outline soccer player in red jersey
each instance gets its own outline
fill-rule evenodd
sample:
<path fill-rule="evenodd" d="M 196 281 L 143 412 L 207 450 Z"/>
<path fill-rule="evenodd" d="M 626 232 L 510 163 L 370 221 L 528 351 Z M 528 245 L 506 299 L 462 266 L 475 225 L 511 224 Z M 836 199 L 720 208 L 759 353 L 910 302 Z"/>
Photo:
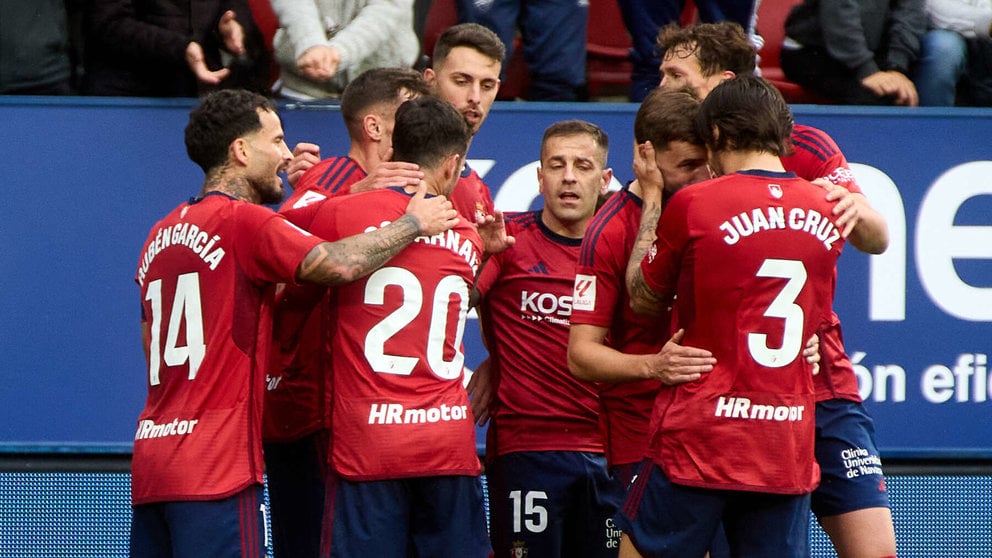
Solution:
<path fill-rule="evenodd" d="M 642 210 L 651 213 L 643 219 L 651 228 L 657 224 L 661 205 L 644 207 L 644 186 L 657 182 L 656 190 L 664 189 L 667 197 L 685 185 L 710 178 L 705 147 L 696 132 L 693 119 L 700 102 L 692 90 L 669 90 L 655 89 L 642 103 L 635 118 L 635 140 L 638 146 L 635 166 L 637 179 L 610 197 L 591 221 L 582 242 L 573 296 L 568 351 L 569 368 L 578 378 L 600 382 L 601 422 L 611 473 L 626 489 L 643 459 L 648 437 L 648 425 L 655 397 L 662 384 L 674 384 L 693 380 L 710 369 L 713 360 L 709 352 L 679 345 L 679 336 L 667 343 L 667 331 L 656 326 L 660 320 L 635 314 L 630 307 L 625 285 L 627 264 L 642 222 Z M 656 145 L 656 176 L 647 175 L 643 145 Z"/>
<path fill-rule="evenodd" d="M 342 93 L 340 109 L 350 140 L 349 153 L 344 157 L 331 157 L 317 162 L 314 158 L 319 156 L 319 147 L 312 144 L 297 144 L 296 150 L 305 155 L 294 159 L 291 169 L 294 191 L 283 204 L 284 209 L 325 197 L 403 184 L 416 185 L 423 176 L 414 164 L 391 161 L 391 139 L 396 109 L 403 101 L 430 93 L 428 85 L 415 70 L 402 68 L 374 68 L 360 74 Z"/>
<path fill-rule="evenodd" d="M 658 225 L 657 239 L 642 262 L 630 261 L 627 286 L 634 311 L 655 315 L 670 304 L 686 344 L 710 350 L 717 360 L 712 371 L 694 382 L 663 387 L 656 402 L 648 456 L 616 520 L 624 532 L 620 556 L 702 556 L 722 521 L 733 556 L 806 556 L 809 551 L 809 495 L 820 478 L 813 451 L 814 435 L 812 368 L 802 356 L 803 346 L 829 312 L 833 294 L 833 271 L 844 241 L 832 207 L 818 187 L 785 171 L 778 156 L 786 151 L 793 117 L 778 91 L 761 79 L 748 74 L 719 84 L 703 102 L 696 117 L 697 129 L 708 147 L 710 166 L 722 177 L 685 187 L 670 199 Z"/>
<path fill-rule="evenodd" d="M 499 79 L 505 47 L 497 35 L 483 26 L 471 22 L 451 26 L 439 36 L 434 46 L 432 67 L 424 70 L 424 77 L 436 96 L 449 102 L 465 117 L 473 135 L 480 129 L 493 105 L 500 83 Z M 465 164 L 457 184 L 450 197 L 456 209 L 471 222 L 477 223 L 496 214 L 489 188 L 475 170 Z M 417 167 L 406 163 L 398 162 L 382 166 L 382 179 L 368 182 L 368 187 L 380 187 L 405 183 L 415 184 L 419 179 Z M 319 161 L 319 146 L 302 142 L 294 148 L 294 158 L 289 168 L 289 182 L 295 185 L 295 178 L 306 172 Z M 359 191 L 366 189 L 363 183 L 352 190 Z"/>
<path fill-rule="evenodd" d="M 330 381 L 325 374 L 326 305 L 309 306 L 297 320 L 284 319 L 286 312 L 277 312 L 273 362 L 267 374 L 263 431 L 265 461 L 272 519 L 273 549 L 276 555 L 303 558 L 318 556 L 324 503 L 328 439 Z M 386 185 L 416 184 L 423 175 L 415 164 L 390 161 L 396 108 L 406 100 L 428 94 L 428 86 L 419 73 L 411 69 L 379 68 L 366 71 L 350 82 L 342 94 L 341 111 L 351 142 L 348 156 L 328 158 L 315 165 L 297 181 L 294 193 L 282 205 L 281 213 L 327 198 Z M 298 320 L 306 320 L 301 327 Z"/>
<path fill-rule="evenodd" d="M 478 132 L 488 115 L 496 98 L 500 83 L 499 78 L 505 53 L 505 47 L 497 35 L 485 27 L 474 23 L 464 23 L 450 27 L 439 36 L 434 46 L 432 67 L 424 70 L 424 77 L 431 85 L 436 96 L 449 102 L 465 117 L 473 135 Z M 494 215 L 494 208 L 489 188 L 474 170 L 466 164 L 451 196 L 452 202 L 460 213 L 472 222 L 478 222 L 485 217 Z"/>
<path fill-rule="evenodd" d="M 490 407 L 491 420 L 486 453 L 491 516 L 491 535 L 496 556 L 508 556 L 515 552 L 548 557 L 615 557 L 619 533 L 609 522 L 622 498 L 622 487 L 609 479 L 598 424 L 599 404 L 595 385 L 574 378 L 566 367 L 566 351 L 575 269 L 582 238 L 600 197 L 605 194 L 613 172 L 606 168 L 608 141 L 604 131 L 589 122 L 571 120 L 555 123 L 544 132 L 538 180 L 545 206 L 538 211 L 508 214 L 506 227 L 516 240 L 514 247 L 487 260 L 477 286 L 481 299 L 480 314 L 490 354 L 489 367 L 477 370 L 469 390 L 474 390 L 486 378 L 494 388 L 495 398 Z"/>
<path fill-rule="evenodd" d="M 141 253 L 135 278 L 141 290 L 143 343 L 147 359 L 148 396 L 136 429 L 132 467 L 131 556 L 243 557 L 265 554 L 261 432 L 262 397 L 271 339 L 271 312 L 276 283 L 311 282 L 334 285 L 359 278 L 382 265 L 417 237 L 447 230 L 455 224 L 456 213 L 444 198 L 425 199 L 422 188 L 406 208 L 406 213 L 378 230 L 330 244 L 294 226 L 261 204 L 278 203 L 284 194 L 280 176 L 291 159 L 274 106 L 266 97 L 240 90 L 224 90 L 209 95 L 191 112 L 185 135 L 188 154 L 206 173 L 200 194 L 175 209 L 153 226 Z"/>
<path fill-rule="evenodd" d="M 474 428 L 468 397 L 462 383 L 464 358 L 461 339 L 469 305 L 469 295 L 483 255 L 483 241 L 475 225 L 460 217 L 456 227 L 442 235 L 422 236 L 369 277 L 331 290 L 328 304 L 332 389 L 330 455 L 336 482 L 328 485 L 321 556 L 460 556 L 485 558 L 491 551 L 488 540 Z M 456 185 L 471 133 L 462 116 L 448 103 L 430 96 L 405 102 L 397 109 L 393 140 L 395 159 L 418 164 L 430 192 L 442 197 Z M 331 198 L 287 212 L 287 218 L 325 238 L 344 238 L 386 226 L 400 215 L 415 189 L 407 185 Z"/>
<path fill-rule="evenodd" d="M 872 473 L 850 478 L 843 454 L 853 451 L 875 462 L 881 462 L 875 439 L 873 421 L 863 406 L 852 364 L 844 349 L 839 319 L 832 311 L 819 330 L 822 372 L 814 378 L 817 394 L 817 456 L 823 479 L 812 498 L 812 511 L 829 536 L 840 558 L 875 558 L 896 555 L 895 533 L 883 473 Z M 791 153 L 781 157 L 785 168 L 808 180 L 825 185 L 827 199 L 837 201 L 834 211 L 845 235 L 853 247 L 870 254 L 879 254 L 888 247 L 888 229 L 883 217 L 872 208 L 856 183 L 846 160 L 830 136 L 821 130 L 796 124 L 791 137 Z M 658 44 L 664 54 L 661 66 L 661 88 L 672 88 L 690 85 L 703 97 L 719 83 L 736 75 L 754 74 L 756 53 L 740 28 L 732 23 L 698 24 L 684 28 L 666 27 L 659 33 Z"/>

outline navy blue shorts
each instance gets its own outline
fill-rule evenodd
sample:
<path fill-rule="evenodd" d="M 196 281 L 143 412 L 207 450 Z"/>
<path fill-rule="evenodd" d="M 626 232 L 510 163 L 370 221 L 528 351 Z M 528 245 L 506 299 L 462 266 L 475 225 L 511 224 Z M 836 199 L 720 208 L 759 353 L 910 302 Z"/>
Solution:
<path fill-rule="evenodd" d="M 874 424 L 861 403 L 842 399 L 834 399 L 816 403 L 816 436 L 815 455 L 821 469 L 821 483 L 812 495 L 811 509 L 817 517 L 831 516 L 866 508 L 890 506 L 874 433 Z"/>
<path fill-rule="evenodd" d="M 628 493 L 626 502 L 616 517 L 616 523 L 630 538 L 636 549 L 646 558 L 686 558 L 703 557 L 717 536 L 722 520 L 731 556 L 746 556 L 805 557 L 809 555 L 809 495 L 798 496 L 696 488 L 673 484 L 656 464 L 646 461 Z"/>
<path fill-rule="evenodd" d="M 353 482 L 339 478 L 326 497 L 324 538 L 321 545 L 321 557 L 349 558 L 358 557 L 393 558 L 447 556 L 470 558 L 489 558 L 491 551 L 486 526 L 483 490 L 480 477 L 462 476 L 441 476 L 377 481 Z"/>
<path fill-rule="evenodd" d="M 610 467 L 609 472 L 614 481 L 619 483 L 625 494 L 627 490 L 634 481 L 641 466 L 642 462 L 615 465 Z"/>
<path fill-rule="evenodd" d="M 319 553 L 325 492 L 326 459 L 328 444 L 328 431 L 321 430 L 296 441 L 285 443 L 265 443 L 264 454 L 269 495 L 274 556 L 315 558 Z"/>
<path fill-rule="evenodd" d="M 187 558 L 262 558 L 266 556 L 267 536 L 265 532 L 266 518 L 262 485 L 252 485 L 243 491 L 222 500 L 151 503 L 134 506 L 131 528 L 130 553 L 131 558 L 171 558 L 178 555 Z"/>
<path fill-rule="evenodd" d="M 650 461 L 641 461 L 641 462 L 616 465 L 610 468 L 610 473 L 613 478 L 619 481 L 624 488 L 625 496 L 627 490 L 633 483 L 636 479 L 639 471 L 644 463 L 650 463 Z M 710 558 L 729 558 L 729 548 L 723 528 L 721 523 L 710 545 L 708 550 Z"/>
<path fill-rule="evenodd" d="M 607 473 L 605 457 L 601 454 L 569 451 L 548 451 L 544 452 L 519 452 L 498 456 L 486 471 L 490 497 L 491 532 L 495 556 L 521 556 L 615 557 L 619 547 L 620 532 L 613 523 L 612 517 L 622 502 L 624 486 Z"/>

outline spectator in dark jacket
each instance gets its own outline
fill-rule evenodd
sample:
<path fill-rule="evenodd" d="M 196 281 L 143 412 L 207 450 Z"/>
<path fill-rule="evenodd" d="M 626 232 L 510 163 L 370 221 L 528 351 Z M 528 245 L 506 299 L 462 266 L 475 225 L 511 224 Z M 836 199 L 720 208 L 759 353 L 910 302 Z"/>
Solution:
<path fill-rule="evenodd" d="M 240 87 L 262 92 L 268 87 L 271 58 L 244 0 L 89 0 L 86 12 L 86 74 L 84 92 L 93 95 L 171 97 L 195 97 L 211 89 Z"/>
<path fill-rule="evenodd" d="M 63 0 L 35 0 L 30 1 L 0 1 L 0 94 L 35 95 L 66 95 L 71 93 L 70 81 L 71 69 L 66 5 Z"/>
<path fill-rule="evenodd" d="M 922 0 L 805 0 L 790 11 L 785 25 L 786 37 L 781 53 L 781 62 L 786 78 L 839 104 L 892 105 L 917 106 L 918 98 L 916 88 L 908 76 L 919 54 L 921 37 L 927 28 Z"/>

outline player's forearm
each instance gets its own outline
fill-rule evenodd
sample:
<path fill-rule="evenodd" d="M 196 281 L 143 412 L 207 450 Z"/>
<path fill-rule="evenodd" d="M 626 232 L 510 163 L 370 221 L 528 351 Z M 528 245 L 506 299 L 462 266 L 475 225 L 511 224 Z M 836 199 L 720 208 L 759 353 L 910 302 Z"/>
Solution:
<path fill-rule="evenodd" d="M 351 282 L 368 274 L 382 266 L 410 244 L 420 234 L 418 220 L 411 215 L 405 214 L 387 226 L 371 232 L 356 235 L 334 242 L 324 242 L 315 247 L 309 252 L 300 265 L 297 275 L 300 280 L 329 285 L 333 285 Z"/>
<path fill-rule="evenodd" d="M 889 238 L 887 223 L 882 215 L 873 209 L 869 209 L 860 219 L 852 231 L 848 239 L 851 245 L 863 252 L 870 254 L 881 254 L 888 248 Z"/>
<path fill-rule="evenodd" d="M 657 224 L 660 218 L 662 209 L 660 198 L 656 199 L 645 199 L 638 232 L 629 258 L 625 276 L 626 287 L 631 299 L 631 306 L 639 313 L 649 314 L 653 304 L 657 302 L 657 298 L 644 282 L 643 276 L 640 266 L 642 261 L 656 240 L 656 234 Z"/>
<path fill-rule="evenodd" d="M 570 343 L 568 349 L 568 366 L 573 375 L 582 380 L 614 383 L 631 381 L 649 378 L 644 355 L 637 355 L 625 354 L 605 345 L 585 342 Z"/>
<path fill-rule="evenodd" d="M 632 262 L 628 268 L 628 276 L 627 289 L 631 307 L 634 312 L 638 314 L 652 316 L 661 314 L 661 299 L 646 283 L 639 265 Z"/>

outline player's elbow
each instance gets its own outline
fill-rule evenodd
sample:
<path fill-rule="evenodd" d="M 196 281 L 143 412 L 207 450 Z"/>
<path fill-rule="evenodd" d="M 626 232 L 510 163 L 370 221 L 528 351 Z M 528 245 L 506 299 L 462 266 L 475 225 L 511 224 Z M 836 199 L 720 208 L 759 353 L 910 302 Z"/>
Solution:
<path fill-rule="evenodd" d="M 587 381 L 594 381 L 597 379 L 590 374 L 591 370 L 583 364 L 580 358 L 576 358 L 575 353 L 570 346 L 567 355 L 567 365 L 569 370 L 573 376 L 580 380 Z"/>
<path fill-rule="evenodd" d="M 889 244 L 889 235 L 887 226 L 883 223 L 872 227 L 855 228 L 848 240 L 857 249 L 862 252 L 872 255 L 878 255 L 884 253 Z"/>

